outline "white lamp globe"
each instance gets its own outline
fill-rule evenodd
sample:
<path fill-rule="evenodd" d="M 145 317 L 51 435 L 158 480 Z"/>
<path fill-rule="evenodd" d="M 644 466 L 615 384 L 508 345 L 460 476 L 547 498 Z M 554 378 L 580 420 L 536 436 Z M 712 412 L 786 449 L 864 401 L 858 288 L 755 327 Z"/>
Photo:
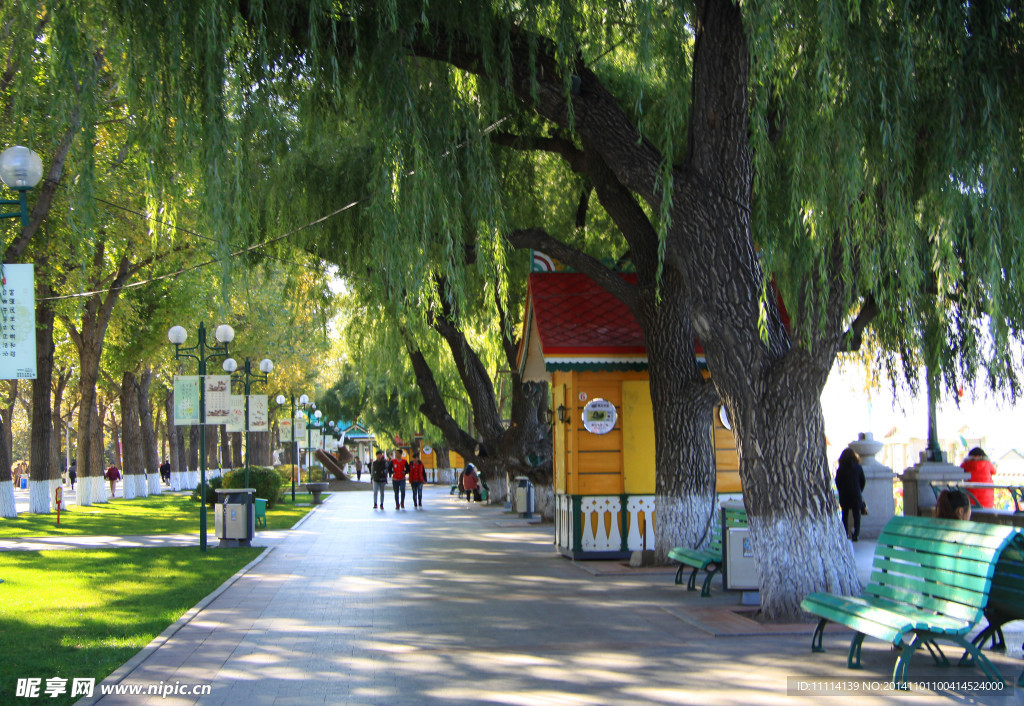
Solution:
<path fill-rule="evenodd" d="M 25 189 L 35 187 L 42 178 L 42 163 L 38 154 L 25 146 L 12 146 L 0 154 L 0 180 L 11 189 Z"/>
<path fill-rule="evenodd" d="M 234 337 L 234 331 L 232 327 L 226 324 L 221 324 L 216 329 L 214 334 L 217 341 L 221 343 L 230 343 Z"/>
<path fill-rule="evenodd" d="M 279 405 L 283 405 L 286 401 L 286 399 L 284 395 L 278 395 L 276 398 L 276 403 Z"/>
<path fill-rule="evenodd" d="M 269 359 L 264 359 L 259 363 L 259 368 L 261 372 L 268 374 L 273 370 L 273 362 Z"/>
<path fill-rule="evenodd" d="M 322 416 L 322 411 L 320 410 L 316 410 L 314 414 L 317 419 L 319 420 Z"/>
<path fill-rule="evenodd" d="M 309 402 L 309 398 L 306 394 L 302 394 L 299 399 L 299 403 L 304 405 L 308 403 Z"/>
<path fill-rule="evenodd" d="M 228 358 L 223 361 L 222 367 L 225 371 L 229 373 L 234 373 L 237 369 L 237 362 L 232 358 Z"/>
<path fill-rule="evenodd" d="M 187 339 L 187 332 L 184 327 L 175 325 L 168 330 L 168 338 L 171 343 L 177 345 L 184 344 Z"/>

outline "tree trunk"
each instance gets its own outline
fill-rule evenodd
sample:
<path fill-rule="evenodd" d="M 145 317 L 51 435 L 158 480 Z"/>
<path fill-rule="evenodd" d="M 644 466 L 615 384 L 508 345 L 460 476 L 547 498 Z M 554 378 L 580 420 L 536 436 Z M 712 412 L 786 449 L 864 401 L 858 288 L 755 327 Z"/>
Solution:
<path fill-rule="evenodd" d="M 243 446 L 244 436 L 244 432 L 233 432 L 230 434 L 231 468 L 239 468 L 244 467 Z"/>
<path fill-rule="evenodd" d="M 226 428 L 226 424 L 218 426 L 220 441 L 219 466 L 225 472 L 230 469 L 240 467 L 232 465 L 232 451 L 230 441 L 230 435 Z"/>
<path fill-rule="evenodd" d="M 161 494 L 162 488 L 159 473 L 160 460 L 158 453 L 158 445 L 149 391 L 153 375 L 151 366 L 146 365 L 143 370 L 138 389 L 138 404 L 139 410 L 143 459 L 146 476 L 146 490 L 144 494 Z"/>
<path fill-rule="evenodd" d="M 51 405 L 51 388 L 54 350 L 53 333 L 54 313 L 51 302 L 47 300 L 52 292 L 48 283 L 41 278 L 37 283 L 39 300 L 36 310 L 36 322 L 35 331 L 37 376 L 32 382 L 31 437 L 30 452 L 29 511 L 35 513 L 50 513 L 54 489 L 60 484 L 59 468 L 53 465 L 53 421 Z"/>
<path fill-rule="evenodd" d="M 121 417 L 121 437 L 123 445 L 122 458 L 122 492 L 125 500 L 148 495 L 148 487 L 145 477 L 145 457 L 139 408 L 141 396 L 138 379 L 133 371 L 127 371 L 123 373 L 120 391 Z"/>
<path fill-rule="evenodd" d="M 12 451 L 13 437 L 12 426 L 14 409 L 17 399 L 17 379 L 7 380 L 7 394 L 0 412 L 1 417 L 0 422 L 0 517 L 9 518 L 16 518 L 17 514 L 11 469 L 12 465 Z"/>

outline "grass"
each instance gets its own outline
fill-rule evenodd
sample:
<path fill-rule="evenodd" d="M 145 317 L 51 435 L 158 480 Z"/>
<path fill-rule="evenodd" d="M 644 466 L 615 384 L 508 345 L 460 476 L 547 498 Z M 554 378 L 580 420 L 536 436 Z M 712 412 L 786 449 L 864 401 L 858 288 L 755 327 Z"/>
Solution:
<path fill-rule="evenodd" d="M 262 551 L 257 548 L 218 549 L 202 554 L 194 548 L 148 549 L 138 549 L 11 552 L 0 554 L 0 670 L 0 703 L 36 702 L 15 697 L 17 678 L 41 678 L 40 701 L 50 704 L 65 704 L 78 700 L 69 698 L 73 678 L 95 678 L 97 684 Z M 67 678 L 67 693 L 55 699 L 44 694 L 47 679 L 54 677 Z"/>
<path fill-rule="evenodd" d="M 118 500 L 86 507 L 72 506 L 70 510 L 60 512 L 60 525 L 56 524 L 56 513 L 44 514 L 21 513 L 17 518 L 0 518 L 0 538 L 107 535 L 199 534 L 199 505 L 183 494 L 163 494 L 129 500 Z M 296 504 L 292 505 L 289 492 L 284 501 L 267 510 L 267 529 L 289 529 L 312 508 L 300 504 L 312 502 L 311 494 L 296 494 Z M 208 508 L 207 517 L 207 533 L 212 536 L 214 532 L 214 512 Z"/>

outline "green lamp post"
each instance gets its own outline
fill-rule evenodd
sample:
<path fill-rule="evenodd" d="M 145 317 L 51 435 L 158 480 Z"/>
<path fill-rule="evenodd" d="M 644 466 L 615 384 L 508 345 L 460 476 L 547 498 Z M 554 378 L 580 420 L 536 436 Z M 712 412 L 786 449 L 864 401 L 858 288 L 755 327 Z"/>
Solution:
<path fill-rule="evenodd" d="M 245 462 L 244 487 L 249 488 L 250 462 L 250 441 L 249 434 L 250 428 L 249 417 L 250 413 L 249 400 L 252 382 L 268 382 L 269 374 L 273 369 L 273 362 L 269 359 L 263 359 L 258 366 L 262 374 L 255 374 L 251 372 L 250 359 L 246 356 L 243 372 L 237 373 L 237 362 L 232 358 L 226 358 L 222 365 L 223 369 L 231 375 L 232 381 L 243 383 L 245 402 L 245 413 L 244 417 L 245 433 Z"/>
<path fill-rule="evenodd" d="M 27 192 L 36 186 L 42 178 L 42 163 L 40 157 L 32 150 L 23 146 L 12 146 L 0 154 L 0 178 L 7 187 L 18 192 L 18 200 L 0 199 L 0 204 L 19 206 L 19 211 L 11 213 L 0 213 L 1 218 L 20 218 L 22 227 L 26 227 L 29 222 L 27 199 Z"/>
<path fill-rule="evenodd" d="M 234 331 L 230 325 L 222 324 L 216 328 L 214 334 L 217 344 L 207 345 L 205 325 L 201 323 L 198 330 L 198 341 L 195 346 L 181 347 L 187 339 L 187 330 L 181 326 L 173 326 L 168 332 L 168 339 L 175 347 L 175 360 L 189 358 L 196 360 L 198 364 L 198 374 L 201 378 L 207 374 L 207 362 L 214 359 L 228 356 L 228 344 L 234 339 Z M 200 487 L 203 488 L 204 496 L 200 505 L 200 552 L 207 552 L 207 504 L 205 496 L 206 488 L 205 413 L 205 382 L 200 379 L 199 394 L 200 443 Z"/>

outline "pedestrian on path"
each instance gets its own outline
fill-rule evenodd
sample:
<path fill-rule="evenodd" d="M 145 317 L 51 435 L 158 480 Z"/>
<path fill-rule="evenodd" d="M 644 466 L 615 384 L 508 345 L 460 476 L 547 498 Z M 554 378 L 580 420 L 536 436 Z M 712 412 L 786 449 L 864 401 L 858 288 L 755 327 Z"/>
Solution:
<path fill-rule="evenodd" d="M 418 453 L 415 453 L 409 466 L 409 479 L 412 491 L 412 498 L 414 503 L 414 507 L 418 507 L 422 509 L 422 492 L 425 479 L 425 469 Z"/>
<path fill-rule="evenodd" d="M 77 459 L 71 461 L 71 465 L 69 466 L 68 473 L 72 491 L 75 489 L 75 484 L 77 480 Z"/>
<path fill-rule="evenodd" d="M 162 481 L 168 485 L 170 485 L 171 471 L 171 465 L 168 459 L 164 459 L 164 460 L 159 469 L 160 476 Z"/>
<path fill-rule="evenodd" d="M 121 479 L 121 474 L 117 467 L 113 464 L 106 469 L 105 476 L 110 484 L 110 496 L 112 500 L 115 496 L 116 482 Z"/>
<path fill-rule="evenodd" d="M 357 477 L 357 481 L 361 481 L 361 474 L 363 466 L 362 459 L 357 455 L 355 462 L 355 466 Z"/>
<path fill-rule="evenodd" d="M 384 491 L 388 476 L 388 467 L 383 450 L 378 450 L 376 458 L 371 464 L 370 477 L 372 485 L 374 500 L 374 509 L 378 509 L 378 494 L 379 496 L 379 506 L 382 511 L 384 508 Z"/>
<path fill-rule="evenodd" d="M 404 509 L 405 494 L 406 488 L 406 474 L 407 464 L 402 451 L 397 451 L 394 459 L 392 463 L 392 483 L 395 497 L 396 509 Z"/>
<path fill-rule="evenodd" d="M 863 500 L 862 492 L 866 484 L 865 476 L 857 454 L 850 448 L 846 448 L 840 456 L 835 479 L 841 508 L 843 525 L 852 541 L 857 542 L 859 538 Z M 849 521 L 852 514 L 852 531 Z"/>
<path fill-rule="evenodd" d="M 470 463 L 465 466 L 462 476 L 462 486 L 466 493 L 468 503 L 472 502 L 474 498 L 475 493 L 478 492 L 479 480 L 474 465 Z"/>

